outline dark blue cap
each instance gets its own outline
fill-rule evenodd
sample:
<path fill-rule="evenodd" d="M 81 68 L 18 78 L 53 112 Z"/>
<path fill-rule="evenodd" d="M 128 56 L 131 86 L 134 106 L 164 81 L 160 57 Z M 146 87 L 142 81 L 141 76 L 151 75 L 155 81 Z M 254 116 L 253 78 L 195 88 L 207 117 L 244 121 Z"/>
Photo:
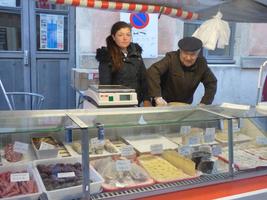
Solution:
<path fill-rule="evenodd" d="M 184 51 L 196 51 L 202 48 L 202 41 L 200 39 L 193 37 L 185 37 L 179 41 L 178 44 L 179 48 Z"/>

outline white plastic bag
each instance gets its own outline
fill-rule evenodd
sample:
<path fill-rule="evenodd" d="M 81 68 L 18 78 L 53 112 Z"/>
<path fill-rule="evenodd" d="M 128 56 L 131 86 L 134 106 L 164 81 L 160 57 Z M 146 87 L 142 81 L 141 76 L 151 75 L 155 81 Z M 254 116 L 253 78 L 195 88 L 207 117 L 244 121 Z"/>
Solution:
<path fill-rule="evenodd" d="M 215 50 L 216 46 L 218 47 L 216 48 L 224 48 L 226 44 L 227 45 L 229 44 L 230 32 L 229 23 L 223 20 L 222 19 L 222 14 L 219 10 L 218 12 L 212 19 L 208 20 L 201 25 L 193 34 L 192 36 L 193 36 L 201 40 L 203 44 L 203 48 L 204 47 L 210 50 Z"/>

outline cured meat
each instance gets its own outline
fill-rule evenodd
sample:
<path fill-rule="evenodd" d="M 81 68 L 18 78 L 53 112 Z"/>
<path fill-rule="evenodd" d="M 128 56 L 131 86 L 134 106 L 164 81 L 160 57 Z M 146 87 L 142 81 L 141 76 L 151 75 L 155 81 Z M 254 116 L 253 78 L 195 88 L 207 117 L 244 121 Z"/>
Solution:
<path fill-rule="evenodd" d="M 34 193 L 38 192 L 37 186 L 34 180 L 25 181 L 17 182 L 10 182 L 10 180 L 11 172 L 5 172 L 4 173 L 0 173 L 0 198 L 10 197 L 13 196 L 27 194 Z M 14 172 L 12 172 L 12 173 L 16 173 Z"/>
<path fill-rule="evenodd" d="M 12 144 L 7 144 L 4 149 L 4 157 L 5 157 L 7 161 L 12 162 L 17 162 L 21 160 L 22 160 L 23 154 L 16 152 L 13 150 L 14 145 Z"/>

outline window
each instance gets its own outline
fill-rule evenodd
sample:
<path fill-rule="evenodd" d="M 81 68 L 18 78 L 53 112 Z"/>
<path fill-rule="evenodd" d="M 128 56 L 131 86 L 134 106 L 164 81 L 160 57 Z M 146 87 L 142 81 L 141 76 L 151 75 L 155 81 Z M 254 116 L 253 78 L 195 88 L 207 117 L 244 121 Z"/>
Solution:
<path fill-rule="evenodd" d="M 21 14 L 20 2 L 12 1 L 6 1 L 6 5 L 5 3 L 0 1 L 0 51 L 21 51 L 21 16 L 20 12 Z M 5 5 L 6 7 L 2 6 Z"/>
<path fill-rule="evenodd" d="M 231 32 L 230 36 L 229 45 L 224 48 L 225 49 L 220 49 L 216 48 L 214 51 L 205 49 L 203 49 L 203 54 L 204 56 L 207 60 L 209 64 L 230 64 L 236 62 L 233 60 L 234 40 L 235 26 L 233 23 L 229 23 L 230 28 Z M 199 22 L 185 22 L 184 25 L 184 36 L 192 36 L 192 35 L 197 28 L 201 25 L 201 22 L 197 21 Z"/>
<path fill-rule="evenodd" d="M 49 51 L 68 52 L 68 44 L 69 40 L 68 35 L 68 26 L 69 20 L 68 15 L 69 7 L 66 5 L 60 5 L 52 3 L 47 0 L 35 0 L 36 14 L 36 38 L 37 50 L 45 52 L 45 51 Z"/>

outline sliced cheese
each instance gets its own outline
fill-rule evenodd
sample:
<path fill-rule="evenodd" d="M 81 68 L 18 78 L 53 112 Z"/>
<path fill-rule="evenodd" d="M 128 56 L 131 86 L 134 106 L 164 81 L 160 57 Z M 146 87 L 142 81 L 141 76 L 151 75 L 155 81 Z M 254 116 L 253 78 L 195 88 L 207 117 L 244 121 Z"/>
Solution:
<path fill-rule="evenodd" d="M 145 169 L 153 179 L 159 182 L 163 182 L 176 180 L 188 178 L 190 177 L 187 174 L 183 173 L 183 171 L 170 164 L 170 163 L 158 156 L 150 155 L 143 155 L 138 158 L 138 159 L 140 163 Z"/>

